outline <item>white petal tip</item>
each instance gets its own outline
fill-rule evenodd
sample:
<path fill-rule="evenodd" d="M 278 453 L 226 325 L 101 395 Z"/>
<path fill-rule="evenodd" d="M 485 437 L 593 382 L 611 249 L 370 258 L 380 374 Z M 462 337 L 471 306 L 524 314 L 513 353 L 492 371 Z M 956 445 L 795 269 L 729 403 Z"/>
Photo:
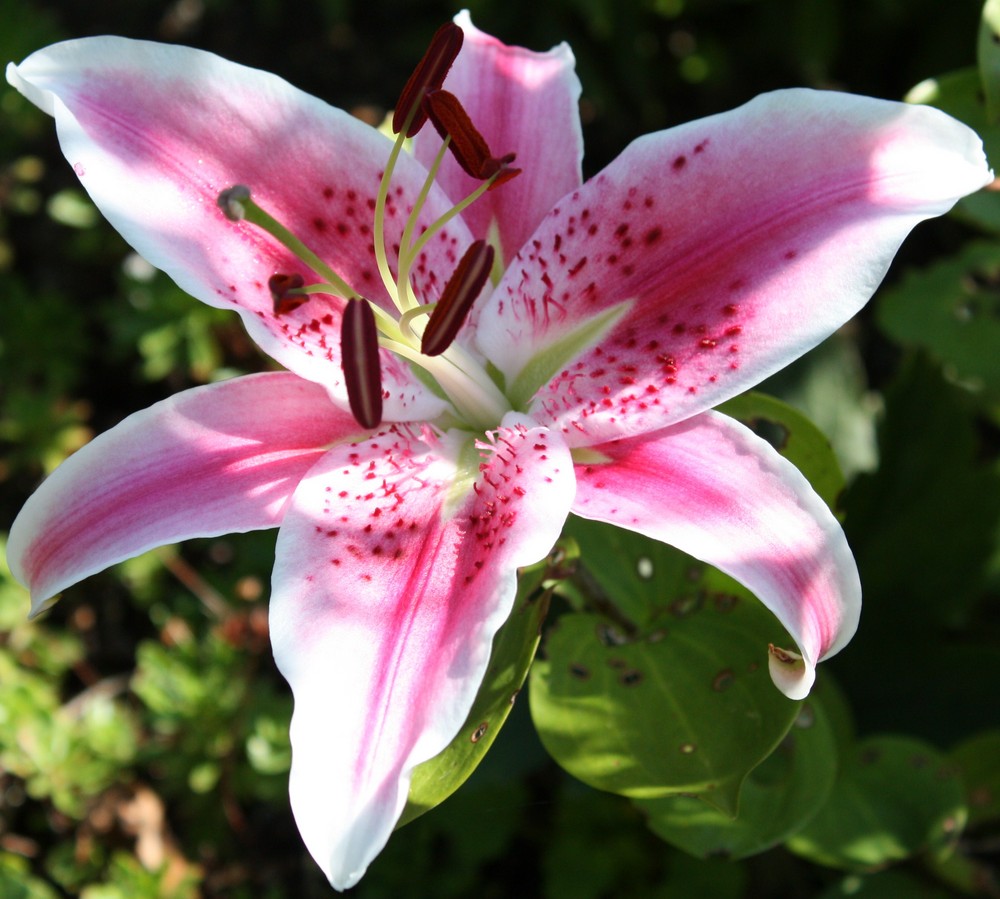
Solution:
<path fill-rule="evenodd" d="M 815 666 L 807 662 L 799 653 L 781 648 L 770 643 L 768 652 L 769 670 L 773 681 L 779 690 L 792 700 L 802 700 L 808 695 L 815 680 Z"/>

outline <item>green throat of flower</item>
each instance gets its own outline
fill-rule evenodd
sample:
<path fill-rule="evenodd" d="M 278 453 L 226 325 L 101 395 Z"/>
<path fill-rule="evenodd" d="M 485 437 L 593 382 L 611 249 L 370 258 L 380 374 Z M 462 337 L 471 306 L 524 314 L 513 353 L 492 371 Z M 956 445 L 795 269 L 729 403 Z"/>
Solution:
<path fill-rule="evenodd" d="M 287 315 L 318 293 L 346 299 L 341 328 L 341 358 L 349 404 L 354 416 L 363 427 L 375 429 L 382 420 L 383 395 L 379 349 L 386 349 L 409 361 L 423 381 L 448 399 L 460 420 L 468 427 L 478 429 L 494 428 L 513 406 L 481 362 L 454 340 L 493 272 L 496 251 L 486 240 L 476 240 L 468 247 L 436 302 L 419 302 L 411 282 L 412 267 L 429 241 L 484 193 L 515 177 L 521 170 L 510 167 L 515 155 L 494 156 L 457 98 L 440 87 L 462 45 L 463 32 L 451 22 L 439 29 L 401 94 L 392 123 L 397 136 L 384 170 L 375 203 L 373 230 L 374 251 L 381 280 L 396 310 L 388 311 L 360 294 L 289 230 L 252 199 L 250 188 L 240 184 L 224 190 L 218 197 L 219 206 L 230 220 L 244 220 L 269 233 L 323 280 L 307 284 L 300 274 L 275 273 L 269 281 L 276 316 Z M 444 140 L 405 224 L 399 244 L 397 271 L 390 270 L 385 232 L 386 206 L 392 178 L 406 139 L 414 136 L 429 119 Z M 449 150 L 463 170 L 482 184 L 418 234 L 418 221 L 445 155 Z"/>

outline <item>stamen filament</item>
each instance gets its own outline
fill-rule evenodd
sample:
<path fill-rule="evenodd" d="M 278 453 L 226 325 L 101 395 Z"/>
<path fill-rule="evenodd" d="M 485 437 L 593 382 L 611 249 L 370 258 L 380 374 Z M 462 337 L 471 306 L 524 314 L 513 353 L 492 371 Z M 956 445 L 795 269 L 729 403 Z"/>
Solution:
<path fill-rule="evenodd" d="M 484 182 L 465 198 L 429 226 L 417 240 L 411 250 L 411 258 L 416 258 L 427 244 L 446 224 L 459 215 L 487 191 L 492 183 L 502 173 L 498 173 L 490 179 Z"/>
<path fill-rule="evenodd" d="M 348 284 L 297 237 L 254 201 L 247 188 L 245 196 L 239 195 L 240 217 L 268 233 L 316 272 L 326 279 L 345 299 L 357 298 L 358 294 Z M 220 196 L 220 204 L 224 209 L 223 200 L 224 191 Z M 237 190 L 231 187 L 230 191 Z"/>
<path fill-rule="evenodd" d="M 397 305 L 401 306 L 401 311 L 408 310 L 418 304 L 409 281 L 409 271 L 418 254 L 411 251 L 411 244 L 418 219 L 445 155 L 449 141 L 445 140 L 437 154 L 408 219 L 401 238 L 398 269 L 396 282 L 399 301 Z"/>
<path fill-rule="evenodd" d="M 385 206 L 392 174 L 406 138 L 406 130 L 416 111 L 416 106 L 410 112 L 394 143 L 380 181 L 374 213 L 373 230 L 373 243 L 378 270 L 385 288 L 400 312 L 405 311 L 397 295 L 397 285 L 391 274 L 386 253 L 385 238 Z"/>

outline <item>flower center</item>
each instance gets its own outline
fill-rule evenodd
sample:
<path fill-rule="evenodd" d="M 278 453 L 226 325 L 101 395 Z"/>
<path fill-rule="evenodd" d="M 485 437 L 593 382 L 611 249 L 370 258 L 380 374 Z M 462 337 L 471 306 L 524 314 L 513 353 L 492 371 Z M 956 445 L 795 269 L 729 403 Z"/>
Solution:
<path fill-rule="evenodd" d="M 397 136 L 384 170 L 376 198 L 372 234 L 379 275 L 396 311 L 386 310 L 360 294 L 288 229 L 253 201 L 249 187 L 237 185 L 221 192 L 217 203 L 230 220 L 245 220 L 268 232 L 324 280 L 308 284 L 300 274 L 275 273 L 269 281 L 276 316 L 286 315 L 308 301 L 313 294 L 326 294 L 346 299 L 341 332 L 341 358 L 350 409 L 362 427 L 375 428 L 382 420 L 382 391 L 379 349 L 390 350 L 430 376 L 432 388 L 447 396 L 458 418 L 467 426 L 479 430 L 495 427 L 512 405 L 479 360 L 455 340 L 471 308 L 493 273 L 495 250 L 482 239 L 470 244 L 436 302 L 419 302 L 410 277 L 414 264 L 430 240 L 483 194 L 516 176 L 520 170 L 509 167 L 515 154 L 495 157 L 457 98 L 440 87 L 462 45 L 463 32 L 451 22 L 440 29 L 402 91 L 393 119 L 393 129 Z M 416 134 L 429 119 L 444 140 L 409 214 L 400 239 L 396 272 L 391 271 L 385 229 L 386 207 L 393 175 L 406 139 Z M 445 155 L 450 150 L 464 171 L 483 183 L 418 234 L 418 222 Z"/>

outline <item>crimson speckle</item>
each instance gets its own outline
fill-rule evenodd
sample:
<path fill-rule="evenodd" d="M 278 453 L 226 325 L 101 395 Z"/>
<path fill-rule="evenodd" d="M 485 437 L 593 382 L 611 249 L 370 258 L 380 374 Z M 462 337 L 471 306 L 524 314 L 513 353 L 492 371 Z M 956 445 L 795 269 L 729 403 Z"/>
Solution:
<path fill-rule="evenodd" d="M 796 250 L 790 250 L 785 252 L 784 257 L 786 260 L 790 260 L 796 258 L 798 254 Z"/>
<path fill-rule="evenodd" d="M 676 171 L 679 171 L 683 169 L 687 162 L 687 159 L 685 155 L 680 155 L 675 158 L 672 164 L 672 168 Z"/>
<path fill-rule="evenodd" d="M 699 341 L 699 347 L 703 349 L 709 349 L 717 347 L 717 341 L 713 339 L 709 338 L 704 338 Z"/>
<path fill-rule="evenodd" d="M 647 245 L 651 245 L 657 242 L 662 236 L 662 229 L 658 226 L 648 230 L 644 236 L 644 240 Z"/>

